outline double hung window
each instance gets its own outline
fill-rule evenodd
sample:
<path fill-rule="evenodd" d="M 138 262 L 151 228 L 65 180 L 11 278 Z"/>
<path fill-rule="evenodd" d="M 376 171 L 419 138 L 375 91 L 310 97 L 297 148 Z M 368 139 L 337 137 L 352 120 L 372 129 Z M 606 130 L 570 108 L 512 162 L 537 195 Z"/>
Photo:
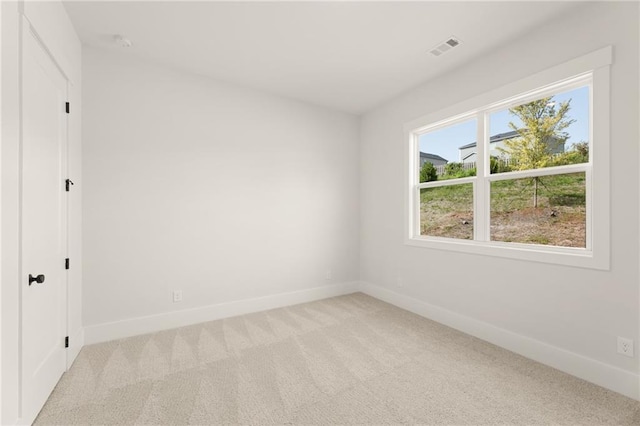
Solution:
<path fill-rule="evenodd" d="M 609 140 L 609 69 L 611 50 L 607 48 L 498 90 L 407 124 L 405 128 L 408 142 L 407 243 L 420 246 L 604 269 L 608 268 Z"/>

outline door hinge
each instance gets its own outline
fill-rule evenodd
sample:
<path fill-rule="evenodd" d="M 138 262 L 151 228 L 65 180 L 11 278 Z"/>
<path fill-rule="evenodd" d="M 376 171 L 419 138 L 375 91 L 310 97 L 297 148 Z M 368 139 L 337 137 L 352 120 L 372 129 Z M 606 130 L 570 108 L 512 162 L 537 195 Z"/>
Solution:
<path fill-rule="evenodd" d="M 68 102 L 66 102 L 65 107 L 66 113 L 69 114 L 70 112 L 70 103 Z"/>
<path fill-rule="evenodd" d="M 66 270 L 70 269 L 70 260 L 71 259 L 67 258 L 65 260 L 65 268 Z"/>
<path fill-rule="evenodd" d="M 69 179 L 66 179 L 66 185 L 65 183 L 66 192 L 69 192 L 70 190 L 70 186 L 75 184 Z"/>
<path fill-rule="evenodd" d="M 69 336 L 66 336 L 65 339 L 65 348 L 68 348 L 69 346 Z"/>

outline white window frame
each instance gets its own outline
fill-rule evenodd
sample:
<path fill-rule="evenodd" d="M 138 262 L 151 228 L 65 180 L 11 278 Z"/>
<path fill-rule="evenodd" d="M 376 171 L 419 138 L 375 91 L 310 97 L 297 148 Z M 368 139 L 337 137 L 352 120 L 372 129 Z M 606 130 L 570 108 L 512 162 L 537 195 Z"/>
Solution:
<path fill-rule="evenodd" d="M 487 93 L 427 115 L 405 124 L 406 173 L 405 184 L 405 244 L 414 246 L 437 249 L 604 270 L 610 269 L 610 128 L 610 66 L 612 62 L 612 47 L 608 46 Z M 486 145 L 489 138 L 488 120 L 491 113 L 558 93 L 587 85 L 590 89 L 590 113 L 589 162 L 578 164 L 496 174 L 491 174 L 488 167 L 489 153 Z M 494 241 L 490 241 L 490 183 L 494 181 L 580 172 L 584 172 L 586 177 L 586 248 L 576 248 Z M 419 135 L 468 120 L 477 118 L 477 177 L 472 177 L 424 183 L 419 183 Z M 474 240 L 468 240 L 420 235 L 420 188 L 472 183 L 474 198 Z"/>

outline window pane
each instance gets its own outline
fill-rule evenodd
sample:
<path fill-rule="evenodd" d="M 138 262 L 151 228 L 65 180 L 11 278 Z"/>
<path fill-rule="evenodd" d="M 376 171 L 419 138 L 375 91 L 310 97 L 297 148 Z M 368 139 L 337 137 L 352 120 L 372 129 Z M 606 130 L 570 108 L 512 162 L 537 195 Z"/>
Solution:
<path fill-rule="evenodd" d="M 589 161 L 589 87 L 586 86 L 543 98 L 521 105 L 490 114 L 490 139 L 491 173 L 498 173 L 515 170 L 529 170 L 571 164 L 584 163 Z"/>
<path fill-rule="evenodd" d="M 423 182 L 452 179 L 476 175 L 475 158 L 463 159 L 459 147 L 476 139 L 477 129 L 477 121 L 475 118 L 470 120 L 458 123 L 423 134 L 419 138 L 420 160 L 418 173 L 419 182 Z"/>
<path fill-rule="evenodd" d="M 586 206 L 585 173 L 567 174 L 491 182 L 491 241 L 499 241 L 549 245 L 568 247 L 586 247 Z"/>
<path fill-rule="evenodd" d="M 473 239 L 473 184 L 450 185 L 440 187 L 420 189 L 420 235 L 464 239 Z"/>

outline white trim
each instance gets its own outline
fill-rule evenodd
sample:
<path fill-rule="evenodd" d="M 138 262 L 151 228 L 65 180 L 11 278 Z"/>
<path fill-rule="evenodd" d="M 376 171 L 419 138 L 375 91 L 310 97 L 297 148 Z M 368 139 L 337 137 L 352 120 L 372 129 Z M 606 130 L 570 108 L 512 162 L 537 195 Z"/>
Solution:
<path fill-rule="evenodd" d="M 447 186 L 451 186 L 471 183 L 472 184 L 476 182 L 476 177 L 466 177 L 464 178 L 460 178 L 425 182 L 415 185 L 418 190 L 423 189 L 439 187 Z"/>
<path fill-rule="evenodd" d="M 490 234 L 490 225 L 482 218 L 489 217 L 490 205 L 489 183 L 484 178 L 487 173 L 487 165 L 490 164 L 489 155 L 490 148 L 480 141 L 489 140 L 489 135 L 488 114 L 477 113 L 476 146 L 476 174 L 473 197 L 473 209 L 474 213 L 473 218 L 474 234 L 473 239 L 476 241 L 485 241 L 489 240 Z"/>
<path fill-rule="evenodd" d="M 589 163 L 580 163 L 576 164 L 548 167 L 540 169 L 532 169 L 499 173 L 488 175 L 485 179 L 490 182 L 494 182 L 504 180 L 511 180 L 535 177 L 553 176 L 554 175 L 580 173 L 586 173 L 592 169 Z"/>
<path fill-rule="evenodd" d="M 467 117 L 475 113 L 482 107 L 493 104 L 502 100 L 513 98 L 515 93 L 525 93 L 543 87 L 547 87 L 551 82 L 556 83 L 611 64 L 613 57 L 613 49 L 611 45 L 540 72 L 526 78 L 503 86 L 490 92 L 482 94 L 467 100 L 415 119 L 405 124 L 404 128 L 406 133 L 414 132 L 418 129 L 425 129 L 425 123 L 436 123 L 446 120 L 451 117 L 451 122 Z M 463 115 L 460 111 L 466 111 Z"/>
<path fill-rule="evenodd" d="M 591 87 L 592 83 L 591 71 L 565 79 L 543 87 L 537 90 L 529 91 L 523 94 L 520 94 L 508 99 L 501 100 L 482 109 L 490 114 L 499 111 L 521 105 L 546 97 L 568 92 L 586 86 Z"/>
<path fill-rule="evenodd" d="M 591 232 L 591 240 L 593 256 L 593 267 L 599 269 L 610 270 L 610 240 L 611 236 L 610 223 L 610 174 L 610 110 L 611 89 L 610 68 L 607 66 L 593 70 L 593 81 L 598 83 L 598 87 L 591 91 L 592 105 L 591 113 L 592 127 L 592 137 L 590 143 L 590 161 L 592 165 L 592 185 L 587 196 L 587 203 L 591 202 L 591 215 L 586 217 L 592 222 L 587 224 L 587 233 Z M 598 124 L 594 125 L 597 118 Z M 593 160 L 597 155 L 597 161 Z M 599 226 L 591 226 L 592 223 Z"/>
<path fill-rule="evenodd" d="M 84 330 L 85 344 L 91 344 L 169 329 L 272 309 L 358 292 L 358 282 L 347 282 L 337 284 L 255 298 L 229 302 L 148 316 L 88 326 Z"/>
<path fill-rule="evenodd" d="M 639 375 L 602 362 L 546 343 L 475 319 L 416 299 L 367 282 L 360 282 L 360 291 L 368 295 L 419 315 L 476 337 L 536 361 L 587 381 L 598 385 L 636 400 L 640 400 Z"/>
<path fill-rule="evenodd" d="M 552 345 L 422 301 L 415 298 L 397 293 L 380 286 L 367 282 L 348 282 L 343 283 L 245 300 L 217 304 L 203 307 L 89 326 L 83 331 L 86 336 L 83 342 L 81 333 L 74 337 L 79 342 L 91 344 L 225 318 L 349 294 L 359 291 L 370 296 L 486 341 L 535 361 L 634 399 L 640 400 L 640 375 Z"/>

